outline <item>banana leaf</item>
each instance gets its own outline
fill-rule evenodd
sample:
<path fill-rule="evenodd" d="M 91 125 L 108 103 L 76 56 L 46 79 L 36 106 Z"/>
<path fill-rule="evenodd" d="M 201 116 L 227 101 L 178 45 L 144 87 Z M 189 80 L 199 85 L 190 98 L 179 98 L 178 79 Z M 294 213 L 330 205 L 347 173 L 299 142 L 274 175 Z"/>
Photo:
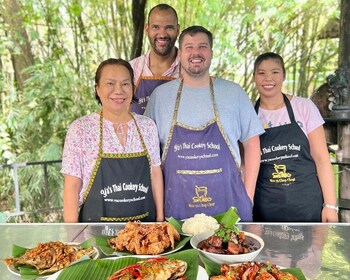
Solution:
<path fill-rule="evenodd" d="M 109 259 L 89 260 L 78 264 L 73 266 L 68 267 L 61 272 L 56 280 L 77 280 L 96 279 L 100 279 L 105 280 L 115 272 L 129 265 L 135 264 L 137 262 L 141 260 L 145 260 L 144 258 L 142 259 L 135 257 L 130 256 L 126 257 L 117 257 L 114 259 Z M 196 279 L 198 271 L 198 251 L 194 249 L 185 250 L 164 256 L 170 259 L 178 259 L 187 262 L 188 266 L 185 276 L 189 279 Z"/>
<path fill-rule="evenodd" d="M 233 228 L 240 220 L 240 218 L 237 213 L 237 209 L 234 207 L 230 207 L 226 212 L 218 214 L 214 216 L 213 216 L 218 222 L 218 223 L 223 225 L 227 228 Z M 168 220 L 167 221 L 175 227 L 179 233 L 183 234 L 182 229 L 182 225 L 185 221 L 179 220 L 174 219 L 176 218 L 170 217 L 166 219 Z"/>
<path fill-rule="evenodd" d="M 32 266 L 26 265 L 20 265 L 13 268 L 11 269 L 17 274 L 21 275 L 21 279 L 32 280 L 30 279 L 35 279 L 42 276 L 47 276 L 52 274 L 54 273 L 40 274 L 38 273 L 36 269 Z M 23 255 L 30 248 L 26 248 L 15 244 L 13 244 L 12 251 L 12 256 L 17 258 Z M 93 244 L 91 239 L 89 239 L 79 244 L 83 249 L 85 249 L 93 247 Z M 86 255 L 84 255 L 79 260 L 69 265 L 72 265 L 79 262 L 90 259 L 90 257 Z"/>
<path fill-rule="evenodd" d="M 199 257 L 205 268 L 210 278 L 210 276 L 213 276 L 220 275 L 220 267 L 221 265 L 216 263 L 201 255 L 199 255 Z M 281 271 L 286 272 L 288 272 L 295 276 L 298 280 L 306 280 L 306 278 L 300 268 L 288 268 L 284 269 L 281 269 Z"/>
<path fill-rule="evenodd" d="M 135 255 L 130 252 L 126 251 L 115 251 L 110 247 L 107 240 L 112 238 L 109 236 L 95 236 L 95 238 L 96 244 L 104 255 L 109 256 L 130 256 Z M 174 249 L 170 248 L 165 250 L 161 255 L 170 254 L 171 252 L 175 252 L 183 248 L 190 239 L 190 237 L 186 237 L 182 236 L 181 237 L 180 241 L 175 243 L 175 247 Z"/>

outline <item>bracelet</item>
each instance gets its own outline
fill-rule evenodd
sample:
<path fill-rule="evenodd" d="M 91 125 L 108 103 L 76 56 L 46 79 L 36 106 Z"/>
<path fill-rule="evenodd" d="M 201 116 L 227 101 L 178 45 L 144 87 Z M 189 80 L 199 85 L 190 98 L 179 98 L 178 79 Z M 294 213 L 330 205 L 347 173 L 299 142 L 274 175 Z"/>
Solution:
<path fill-rule="evenodd" d="M 332 209 L 336 211 L 338 214 L 339 210 L 339 207 L 337 205 L 323 204 L 323 207 L 326 208 Z"/>

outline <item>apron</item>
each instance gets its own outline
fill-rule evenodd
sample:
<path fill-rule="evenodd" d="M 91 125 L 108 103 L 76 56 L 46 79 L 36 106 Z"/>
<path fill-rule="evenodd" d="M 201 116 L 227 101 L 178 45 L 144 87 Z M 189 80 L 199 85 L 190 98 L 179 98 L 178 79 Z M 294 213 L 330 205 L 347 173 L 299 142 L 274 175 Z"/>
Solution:
<path fill-rule="evenodd" d="M 92 174 L 88 188 L 84 196 L 82 205 L 80 209 L 79 218 L 79 222 L 122 222 L 138 220 L 143 221 L 156 221 L 155 207 L 151 184 L 151 165 L 148 152 L 135 118 L 131 115 L 134 122 L 143 147 L 145 151 L 132 153 L 103 153 L 102 149 L 103 145 L 103 116 L 101 110 L 100 119 L 100 133 L 99 154 L 94 168 Z"/>
<path fill-rule="evenodd" d="M 144 76 L 142 75 L 143 71 L 143 69 L 135 87 L 134 98 L 137 101 L 132 102 L 131 107 L 131 111 L 136 113 L 139 114 L 143 114 L 146 108 L 149 99 L 151 94 L 155 88 L 165 83 L 174 79 L 176 79 L 174 77 L 170 76 Z"/>
<path fill-rule="evenodd" d="M 321 215 L 323 200 L 321 189 L 317 176 L 315 164 L 311 156 L 309 142 L 305 134 L 296 122 L 290 102 L 287 97 L 283 94 L 284 100 L 290 119 L 290 124 L 266 129 L 266 132 L 260 136 L 261 158 L 261 162 L 254 199 L 254 221 L 265 222 L 321 222 Z M 258 114 L 260 102 L 260 98 L 255 105 L 255 109 Z"/>
<path fill-rule="evenodd" d="M 208 215 L 215 215 L 226 211 L 231 207 L 236 207 L 239 215 L 242 221 L 252 221 L 252 203 L 248 196 L 242 181 L 240 175 L 232 149 L 224 133 L 218 114 L 214 98 L 214 93 L 212 81 L 210 79 L 210 87 L 211 97 L 214 109 L 214 119 L 209 122 L 205 127 L 199 128 L 195 128 L 184 125 L 177 122 L 177 117 L 183 84 L 182 79 L 180 85 L 177 95 L 174 114 L 167 143 L 164 152 L 163 170 L 165 185 L 165 215 L 168 217 L 172 216 L 176 219 L 183 219 L 191 217 L 198 213 L 204 213 Z"/>

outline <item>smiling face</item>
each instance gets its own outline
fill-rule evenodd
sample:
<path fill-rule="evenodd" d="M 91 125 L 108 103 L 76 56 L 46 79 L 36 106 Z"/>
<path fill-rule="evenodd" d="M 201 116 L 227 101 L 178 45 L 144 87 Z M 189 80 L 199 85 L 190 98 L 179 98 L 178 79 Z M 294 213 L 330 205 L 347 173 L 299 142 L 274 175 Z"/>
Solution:
<path fill-rule="evenodd" d="M 282 86 L 285 79 L 285 75 L 281 63 L 276 59 L 268 59 L 261 61 L 260 65 L 257 65 L 255 70 L 253 79 L 256 85 L 256 87 L 262 97 L 273 97 L 281 94 L 282 90 Z"/>
<path fill-rule="evenodd" d="M 119 114 L 128 113 L 129 108 L 132 98 L 133 93 L 132 84 L 132 78 L 129 71 L 126 67 L 122 65 L 112 64 L 106 64 L 103 68 L 98 82 L 96 86 L 96 91 L 101 101 L 103 110 L 105 116 Z"/>
<path fill-rule="evenodd" d="M 181 67 L 184 72 L 183 74 L 192 77 L 200 77 L 205 75 L 209 75 L 209 70 L 211 62 L 213 55 L 212 49 L 210 44 L 208 36 L 203 32 L 199 32 L 191 35 L 187 33 L 183 38 L 181 42 L 180 51 L 180 59 Z"/>
<path fill-rule="evenodd" d="M 145 32 L 146 32 L 153 51 L 156 54 L 160 56 L 166 56 L 170 54 L 175 45 L 176 40 L 179 33 L 179 27 L 176 16 L 171 9 L 163 10 L 156 8 L 151 13 L 149 17 L 148 22 L 145 27 Z"/>

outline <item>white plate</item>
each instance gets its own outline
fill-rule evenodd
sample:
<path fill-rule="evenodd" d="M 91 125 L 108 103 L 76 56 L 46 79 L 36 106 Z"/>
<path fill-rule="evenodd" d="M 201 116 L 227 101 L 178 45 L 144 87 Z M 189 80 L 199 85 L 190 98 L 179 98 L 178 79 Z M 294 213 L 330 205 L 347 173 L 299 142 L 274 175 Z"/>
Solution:
<path fill-rule="evenodd" d="M 206 270 L 201 266 L 199 266 L 198 270 L 197 279 L 195 280 L 208 280 L 209 278 L 209 277 Z"/>
<path fill-rule="evenodd" d="M 12 266 L 7 266 L 7 267 L 10 272 L 11 273 L 19 277 L 20 279 L 21 277 L 21 276 L 19 272 L 19 270 L 18 270 Z M 35 279 L 49 279 L 47 278 L 51 275 L 45 275 L 47 276 L 42 276 Z"/>
<path fill-rule="evenodd" d="M 11 265 L 12 266 L 7 266 L 7 267 L 10 272 L 11 273 L 17 276 L 21 277 L 20 271 Z M 95 247 L 93 247 L 93 248 L 95 252 L 93 256 L 93 259 L 98 259 L 99 255 L 99 252 L 97 248 Z M 46 275 L 35 278 L 37 279 L 47 279 L 52 275 Z M 78 245 L 81 243 L 68 242 L 64 242 L 65 244 L 72 245 Z"/>
<path fill-rule="evenodd" d="M 201 266 L 199 266 L 196 280 L 209 280 L 209 277 L 205 269 Z M 62 271 L 63 270 L 61 270 L 50 276 L 45 280 L 57 280 L 58 277 Z M 116 259 L 119 257 L 111 257 L 109 258 L 103 258 L 106 259 Z"/>

